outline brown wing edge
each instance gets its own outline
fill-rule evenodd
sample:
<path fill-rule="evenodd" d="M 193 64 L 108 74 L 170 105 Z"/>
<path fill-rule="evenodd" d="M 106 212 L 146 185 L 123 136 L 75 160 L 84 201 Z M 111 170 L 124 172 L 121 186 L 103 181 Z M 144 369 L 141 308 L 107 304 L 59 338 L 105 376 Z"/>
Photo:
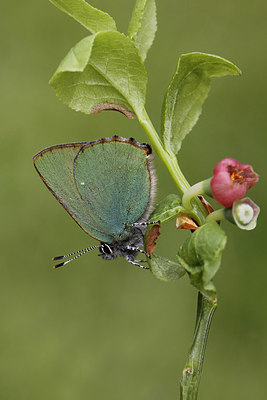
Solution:
<path fill-rule="evenodd" d="M 75 143 L 75 142 L 73 143 L 61 144 L 48 147 L 40 151 L 33 156 L 33 162 L 36 169 L 35 163 L 35 159 L 36 161 L 37 157 L 41 156 L 45 153 L 49 151 L 51 151 L 55 149 L 69 147 L 81 147 L 86 144 L 88 143 L 86 142 L 79 142 Z M 38 172 L 39 174 L 39 171 Z"/>
<path fill-rule="evenodd" d="M 85 150 L 85 148 L 98 144 L 117 141 L 115 142 L 118 142 L 127 143 L 139 148 L 143 148 L 146 152 L 148 157 L 152 152 L 152 149 L 150 145 L 145 143 L 141 143 L 137 142 L 134 138 L 130 137 L 131 138 L 124 138 L 120 136 L 116 135 L 113 136 L 109 137 L 87 142 L 83 147 L 83 149 L 81 148 L 79 152 Z M 77 158 L 78 154 L 78 152 L 76 156 L 75 158 Z"/>

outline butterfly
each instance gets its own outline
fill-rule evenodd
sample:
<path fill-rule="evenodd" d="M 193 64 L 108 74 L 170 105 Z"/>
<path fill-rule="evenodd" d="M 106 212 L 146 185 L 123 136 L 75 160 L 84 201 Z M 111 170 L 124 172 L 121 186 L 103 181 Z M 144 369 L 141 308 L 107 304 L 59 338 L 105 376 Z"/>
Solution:
<path fill-rule="evenodd" d="M 42 180 L 50 191 L 75 221 L 88 235 L 98 240 L 100 244 L 62 256 L 54 257 L 53 261 L 76 255 L 72 259 L 57 264 L 54 268 L 60 267 L 94 249 L 99 248 L 100 256 L 107 261 L 120 256 L 124 257 L 127 262 L 142 268 L 149 269 L 139 264 L 146 260 L 137 261 L 135 258 L 138 252 L 148 255 L 144 250 L 140 249 L 143 243 L 149 216 L 152 210 L 155 193 L 156 180 L 151 157 L 152 150 L 149 144 L 139 143 L 134 138 L 124 138 L 117 135 L 110 137 L 88 142 L 73 143 L 57 145 L 46 148 L 38 153 L 33 158 L 34 166 Z"/>

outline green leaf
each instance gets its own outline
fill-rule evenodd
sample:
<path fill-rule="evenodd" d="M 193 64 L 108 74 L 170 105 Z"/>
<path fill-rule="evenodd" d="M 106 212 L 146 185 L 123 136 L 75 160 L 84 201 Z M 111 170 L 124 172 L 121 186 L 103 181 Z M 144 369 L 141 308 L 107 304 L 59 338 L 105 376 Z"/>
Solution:
<path fill-rule="evenodd" d="M 219 268 L 221 261 L 222 252 L 226 244 L 226 235 L 216 222 L 211 222 L 198 228 L 185 242 L 180 248 L 178 252 L 178 261 L 188 273 L 192 284 L 194 286 L 205 295 L 212 299 L 216 297 L 216 290 L 212 280 Z"/>
<path fill-rule="evenodd" d="M 241 71 L 232 63 L 220 57 L 202 53 L 189 53 L 181 56 L 178 62 L 177 69 L 167 90 L 162 110 L 162 132 L 165 148 L 170 154 L 177 154 L 181 147 L 182 142 L 185 137 L 191 130 L 196 123 L 202 111 L 202 105 L 207 97 L 209 90 L 212 77 L 219 77 L 227 75 L 240 75 Z"/>
<path fill-rule="evenodd" d="M 140 57 L 144 63 L 147 53 L 153 42 L 157 28 L 156 9 L 156 5 L 155 0 L 137 0 L 132 15 L 129 25 L 128 30 L 128 35 L 134 42 L 139 51 Z"/>
<path fill-rule="evenodd" d="M 160 221 L 161 223 L 165 223 L 169 221 L 173 218 L 177 217 L 178 213 L 182 211 L 182 213 L 186 211 L 182 205 L 182 203 L 181 199 L 178 195 L 174 194 L 170 194 L 158 204 L 153 212 L 150 217 L 150 221 Z"/>
<path fill-rule="evenodd" d="M 120 32 L 101 32 L 83 39 L 72 48 L 63 60 L 49 83 L 54 87 L 58 96 L 63 102 L 76 111 L 81 111 L 87 114 L 94 114 L 106 109 L 114 109 L 120 111 L 130 118 L 134 117 L 133 112 L 142 112 L 145 101 L 147 78 L 146 71 L 141 61 L 137 50 L 131 40 Z"/>
<path fill-rule="evenodd" d="M 153 253 L 152 258 L 153 259 L 148 260 L 148 262 L 150 266 L 151 271 L 157 279 L 167 282 L 167 281 L 174 280 L 181 278 L 185 273 L 185 270 L 178 263 L 157 255 Z"/>
<path fill-rule="evenodd" d="M 49 1 L 59 9 L 72 17 L 92 33 L 96 33 L 102 31 L 117 31 L 115 22 L 111 16 L 104 12 L 93 7 L 83 0 L 51 0 Z"/>
<path fill-rule="evenodd" d="M 192 210 L 185 209 L 182 204 L 182 201 L 179 195 L 173 194 L 169 194 L 166 198 L 160 201 L 153 212 L 150 217 L 150 221 L 154 222 L 159 221 L 162 223 L 167 223 L 172 219 L 177 217 L 179 213 L 183 213 L 190 217 L 199 224 L 202 224 L 197 214 Z"/>

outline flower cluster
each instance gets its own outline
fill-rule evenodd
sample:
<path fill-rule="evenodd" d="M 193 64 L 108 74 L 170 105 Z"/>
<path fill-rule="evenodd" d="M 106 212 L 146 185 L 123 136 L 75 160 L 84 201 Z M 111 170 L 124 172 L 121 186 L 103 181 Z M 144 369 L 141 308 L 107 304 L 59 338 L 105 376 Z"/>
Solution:
<path fill-rule="evenodd" d="M 245 164 L 241 164 L 236 160 L 232 158 L 225 158 L 216 165 L 213 171 L 213 177 L 204 181 L 198 183 L 193 186 L 184 194 L 183 201 L 184 207 L 191 209 L 191 201 L 193 197 L 204 193 L 211 196 L 225 208 L 212 213 L 207 217 L 207 221 L 216 220 L 226 218 L 237 225 L 240 229 L 250 230 L 255 228 L 258 215 L 260 210 L 258 206 L 248 197 L 244 198 L 248 190 L 258 182 L 259 178 L 258 174 L 254 172 L 252 166 Z"/>

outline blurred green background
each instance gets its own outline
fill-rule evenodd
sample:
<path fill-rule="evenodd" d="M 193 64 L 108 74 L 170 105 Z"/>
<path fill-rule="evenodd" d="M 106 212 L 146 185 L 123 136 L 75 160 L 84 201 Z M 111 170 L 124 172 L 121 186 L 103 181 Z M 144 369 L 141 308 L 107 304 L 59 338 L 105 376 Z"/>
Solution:
<path fill-rule="evenodd" d="M 26 0 L 22 2 L 3 2 L 1 9 L 1 155 L 1 332 L 0 397 L 4 400 L 45 399 L 144 400 L 177 399 L 181 373 L 193 333 L 197 293 L 189 284 L 187 277 L 175 282 L 161 283 L 148 272 L 129 266 L 124 259 L 111 262 L 102 261 L 94 251 L 60 270 L 53 271 L 51 257 L 95 244 L 74 222 L 43 185 L 32 165 L 32 156 L 44 147 L 66 142 L 91 140 L 116 134 L 146 142 L 146 136 L 136 121 L 130 121 L 118 113 L 107 112 L 91 117 L 72 111 L 58 101 L 48 81 L 60 61 L 74 44 L 87 34 L 86 30 L 69 17 L 58 10 L 48 1 Z M 222 3 L 206 0 L 172 1 L 158 1 L 158 33 L 146 62 L 149 78 L 146 106 L 155 126 L 159 128 L 162 99 L 181 52 L 202 51 L 222 56 L 235 63 L 243 72 L 242 77 L 227 77 L 214 80 L 211 91 L 198 124 L 184 142 L 179 161 L 188 180 L 193 183 L 210 176 L 215 163 L 225 157 L 235 157 L 242 163 L 251 163 L 262 178 L 249 195 L 262 207 L 257 229 L 250 232 L 241 231 L 229 224 L 222 224 L 228 235 L 228 244 L 223 256 L 223 263 L 215 281 L 218 291 L 219 305 L 210 333 L 199 396 L 200 400 L 217 399 L 266 400 L 266 339 L 267 329 L 266 306 L 266 286 L 267 274 L 264 250 L 266 246 L 266 212 L 263 207 L 266 194 L 264 179 L 266 168 L 267 97 L 266 82 L 267 59 L 266 34 L 267 1 L 226 0 Z M 98 0 L 90 3 L 108 12 L 116 19 L 119 31 L 126 31 L 134 0 Z M 163 227 L 157 253 L 174 258 L 178 248 L 188 233 L 176 231 L 173 223 Z M 155 156 L 158 179 L 158 200 L 176 190 L 164 167 Z"/>

